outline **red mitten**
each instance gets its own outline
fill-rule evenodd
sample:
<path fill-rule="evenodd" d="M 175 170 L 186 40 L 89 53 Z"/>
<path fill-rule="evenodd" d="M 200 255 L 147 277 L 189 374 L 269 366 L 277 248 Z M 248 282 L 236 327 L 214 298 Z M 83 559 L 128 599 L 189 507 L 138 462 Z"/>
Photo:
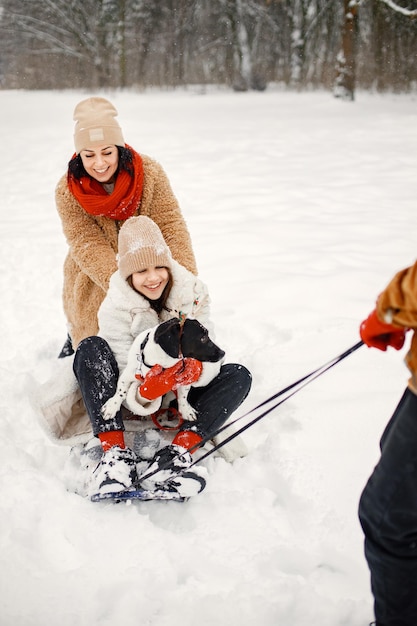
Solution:
<path fill-rule="evenodd" d="M 183 369 L 182 361 L 178 361 L 176 364 L 169 368 L 164 369 L 159 365 L 154 365 L 146 375 L 142 384 L 139 388 L 139 392 L 142 397 L 149 400 L 153 400 L 164 395 L 173 389 L 176 384 L 176 374 Z"/>
<path fill-rule="evenodd" d="M 201 374 L 203 368 L 202 364 L 199 360 L 189 357 L 191 358 L 184 358 L 182 361 L 183 365 L 183 369 L 179 371 L 176 375 L 176 386 L 184 386 L 189 385 L 198 380 Z"/>
<path fill-rule="evenodd" d="M 142 397 L 149 400 L 153 400 L 168 393 L 169 391 L 177 389 L 177 387 L 190 384 L 196 381 L 200 377 L 202 370 L 202 365 L 200 361 L 192 358 L 186 358 L 179 361 L 171 367 L 165 369 L 158 365 L 154 365 L 148 373 L 139 388 L 139 392 Z"/>
<path fill-rule="evenodd" d="M 362 323 L 360 327 L 360 336 L 364 343 L 369 347 L 374 347 L 383 351 L 386 351 L 388 346 L 393 346 L 396 350 L 400 350 L 404 345 L 406 333 L 406 329 L 391 325 L 380 321 L 375 310 Z"/>

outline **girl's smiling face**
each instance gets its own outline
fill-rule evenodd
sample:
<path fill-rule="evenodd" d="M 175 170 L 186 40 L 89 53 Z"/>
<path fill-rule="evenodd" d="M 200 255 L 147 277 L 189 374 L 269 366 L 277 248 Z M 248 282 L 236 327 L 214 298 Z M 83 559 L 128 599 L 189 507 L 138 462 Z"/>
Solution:
<path fill-rule="evenodd" d="M 118 148 L 114 145 L 104 145 L 93 148 L 81 150 L 80 155 L 84 168 L 89 175 L 100 183 L 105 183 L 112 182 L 118 167 L 119 157 Z"/>
<path fill-rule="evenodd" d="M 132 274 L 131 279 L 133 288 L 142 295 L 151 300 L 158 300 L 161 296 L 169 280 L 169 273 L 167 267 L 158 267 L 152 266 Z"/>

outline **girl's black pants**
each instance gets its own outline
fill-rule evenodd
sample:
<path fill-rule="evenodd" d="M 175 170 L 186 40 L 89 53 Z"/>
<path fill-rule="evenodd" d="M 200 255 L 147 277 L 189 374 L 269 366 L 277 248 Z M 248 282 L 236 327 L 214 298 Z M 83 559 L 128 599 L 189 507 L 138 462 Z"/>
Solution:
<path fill-rule="evenodd" d="M 74 370 L 91 423 L 94 435 L 113 430 L 125 430 L 120 409 L 112 420 L 105 421 L 101 414 L 101 409 L 105 402 L 115 394 L 119 375 L 117 362 L 107 342 L 98 336 L 92 336 L 81 341 L 76 351 L 74 362 Z M 182 426 L 184 430 L 192 424 L 195 430 L 203 437 L 208 437 L 220 427 L 240 405 L 248 394 L 251 386 L 251 376 L 249 372 L 244 366 L 236 364 L 227 364 L 222 366 L 220 372 L 207 386 L 199 388 L 191 388 L 188 396 L 188 400 L 197 413 L 197 420 Z"/>

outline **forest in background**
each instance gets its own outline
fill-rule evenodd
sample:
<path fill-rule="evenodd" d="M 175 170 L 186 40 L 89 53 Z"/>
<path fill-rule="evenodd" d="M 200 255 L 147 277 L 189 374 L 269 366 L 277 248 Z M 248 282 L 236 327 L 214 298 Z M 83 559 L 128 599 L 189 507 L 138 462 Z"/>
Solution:
<path fill-rule="evenodd" d="M 191 85 L 223 85 L 238 91 L 266 89 L 270 82 L 301 90 L 312 88 L 334 89 L 336 94 L 353 98 L 354 88 L 401 92 L 414 91 L 417 86 L 417 0 L 41 0 L 0 0 L 0 88 L 5 89 L 128 88 L 145 89 L 149 87 L 172 88 Z"/>

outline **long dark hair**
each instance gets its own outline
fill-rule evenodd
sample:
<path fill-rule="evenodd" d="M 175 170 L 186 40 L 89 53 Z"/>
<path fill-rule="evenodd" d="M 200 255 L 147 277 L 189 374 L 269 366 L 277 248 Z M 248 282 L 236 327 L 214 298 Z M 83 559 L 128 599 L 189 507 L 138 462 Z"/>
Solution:
<path fill-rule="evenodd" d="M 116 174 L 122 170 L 126 171 L 131 176 L 133 176 L 133 158 L 131 150 L 126 147 L 116 146 L 119 155 L 118 162 L 118 168 Z M 78 180 L 88 175 L 83 165 L 81 156 L 78 154 L 69 161 L 68 166 L 68 173 L 74 178 Z"/>

